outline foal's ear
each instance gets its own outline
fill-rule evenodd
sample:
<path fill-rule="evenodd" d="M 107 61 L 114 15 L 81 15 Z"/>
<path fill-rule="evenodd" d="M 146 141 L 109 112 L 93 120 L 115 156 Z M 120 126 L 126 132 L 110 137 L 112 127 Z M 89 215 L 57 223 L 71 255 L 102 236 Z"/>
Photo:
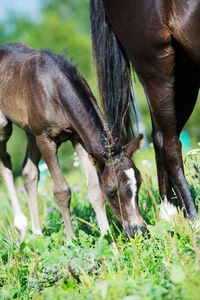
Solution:
<path fill-rule="evenodd" d="M 123 147 L 123 151 L 130 157 L 132 157 L 133 153 L 137 150 L 140 149 L 143 143 L 143 134 L 139 134 L 137 138 L 131 141 L 126 145 Z"/>
<path fill-rule="evenodd" d="M 96 159 L 92 154 L 88 154 L 89 159 L 94 167 L 97 168 L 98 166 L 98 164 Z"/>
<path fill-rule="evenodd" d="M 94 167 L 95 167 L 97 172 L 100 171 L 102 171 L 104 168 L 105 164 L 100 162 L 98 162 L 98 161 L 92 154 L 88 154 L 89 159 Z"/>

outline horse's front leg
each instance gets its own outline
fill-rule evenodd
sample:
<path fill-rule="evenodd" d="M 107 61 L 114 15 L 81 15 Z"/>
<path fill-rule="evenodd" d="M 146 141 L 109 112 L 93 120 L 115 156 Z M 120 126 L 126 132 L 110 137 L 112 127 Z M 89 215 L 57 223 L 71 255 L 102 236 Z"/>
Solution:
<path fill-rule="evenodd" d="M 187 183 L 184 175 L 180 141 L 179 141 L 178 136 L 175 103 L 175 77 L 174 73 L 175 61 L 173 49 L 168 46 L 167 48 L 159 49 L 153 53 L 154 56 L 137 64 L 138 68 L 137 72 L 144 88 L 148 101 L 150 109 L 153 127 L 152 137 L 155 149 L 159 181 L 159 186 L 161 198 L 166 208 L 168 189 L 168 178 L 178 198 L 180 204 L 185 208 L 185 212 L 189 219 L 193 221 L 197 214 L 197 211 Z"/>
<path fill-rule="evenodd" d="M 20 235 L 20 239 L 23 240 L 28 230 L 28 223 L 27 219 L 21 209 L 17 196 L 14 184 L 13 176 L 12 171 L 11 160 L 9 155 L 6 151 L 6 145 L 12 131 L 12 125 L 5 117 L 0 110 L 0 176 L 3 180 L 7 188 L 10 199 L 11 199 L 12 207 L 14 215 L 14 227 L 16 228 Z"/>
<path fill-rule="evenodd" d="M 91 204 L 96 214 L 97 221 L 102 235 L 107 234 L 105 233 L 110 232 L 110 230 L 106 213 L 105 205 L 105 201 L 102 194 L 99 184 L 96 170 L 95 168 L 92 164 L 88 156 L 88 154 L 81 145 L 79 143 L 75 145 L 75 150 L 80 160 L 80 164 L 86 181 L 88 193 L 88 197 Z"/>
<path fill-rule="evenodd" d="M 71 221 L 70 212 L 71 193 L 70 188 L 63 175 L 60 168 L 58 161 L 57 154 L 58 145 L 45 134 L 41 134 L 40 136 L 36 136 L 36 141 L 39 149 L 47 165 L 53 180 L 53 189 L 54 197 L 61 211 L 63 219 L 65 224 L 67 239 L 71 239 L 73 236 L 75 239 L 75 235 L 73 230 Z"/>
<path fill-rule="evenodd" d="M 37 189 L 37 187 L 39 176 L 38 164 L 40 159 L 41 155 L 36 143 L 35 138 L 32 134 L 27 134 L 27 141 L 28 141 L 25 159 L 23 164 L 23 168 L 22 175 L 23 175 L 25 188 L 27 192 L 28 196 L 28 200 L 30 213 L 31 217 L 32 229 L 33 233 L 36 234 L 42 235 L 42 233 L 40 223 L 38 204 Z"/>

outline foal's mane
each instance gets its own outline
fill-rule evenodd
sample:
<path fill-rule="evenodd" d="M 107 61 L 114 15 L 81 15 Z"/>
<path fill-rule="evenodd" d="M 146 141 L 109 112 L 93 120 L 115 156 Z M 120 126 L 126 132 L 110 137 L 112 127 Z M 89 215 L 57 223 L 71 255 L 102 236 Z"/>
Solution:
<path fill-rule="evenodd" d="M 48 49 L 44 49 L 40 51 L 50 56 L 59 68 L 64 74 L 78 90 L 76 91 L 78 92 L 80 96 L 85 97 L 91 96 L 89 92 L 88 85 L 84 78 L 82 76 L 71 61 L 67 60 L 64 56 L 58 54 Z"/>
<path fill-rule="evenodd" d="M 102 116 L 102 115 L 95 99 L 86 81 L 79 72 L 76 68 L 71 61 L 66 60 L 64 56 L 59 55 L 52 51 L 44 49 L 40 51 L 50 56 L 59 68 L 64 74 L 71 82 L 76 89 L 76 91 L 82 99 L 84 99 L 83 103 L 87 110 L 94 125 L 98 127 L 103 132 L 102 137 L 102 141 L 104 145 L 105 149 L 105 154 L 106 156 L 114 150 L 115 153 L 119 152 L 119 145 L 115 143 L 107 123 Z M 99 119 L 102 122 L 98 122 Z M 102 129 L 101 127 L 102 124 Z"/>

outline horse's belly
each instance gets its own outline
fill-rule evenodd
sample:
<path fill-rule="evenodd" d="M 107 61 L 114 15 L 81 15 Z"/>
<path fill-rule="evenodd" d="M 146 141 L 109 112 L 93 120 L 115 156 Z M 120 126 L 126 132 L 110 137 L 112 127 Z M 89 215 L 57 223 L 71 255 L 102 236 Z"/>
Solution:
<path fill-rule="evenodd" d="M 19 107 L 13 107 L 12 105 L 8 107 L 3 106 L 2 109 L 1 107 L 3 113 L 6 117 L 8 119 L 13 123 L 14 123 L 19 127 L 26 131 L 29 131 L 28 121 L 25 114 L 24 113 L 23 109 L 22 109 Z"/>

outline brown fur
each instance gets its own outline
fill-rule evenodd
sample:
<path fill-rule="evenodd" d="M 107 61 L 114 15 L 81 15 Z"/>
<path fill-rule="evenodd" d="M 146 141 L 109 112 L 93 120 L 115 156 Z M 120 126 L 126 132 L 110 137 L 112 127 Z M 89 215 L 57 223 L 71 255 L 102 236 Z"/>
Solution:
<path fill-rule="evenodd" d="M 140 215 L 139 209 L 135 210 L 129 207 L 129 217 L 126 213 L 126 206 L 131 200 L 131 195 L 126 194 L 128 186 L 125 180 L 122 184 L 120 174 L 127 168 L 136 169 L 130 154 L 138 148 L 137 140 L 132 142 L 132 150 L 128 155 L 121 149 L 116 148 L 96 101 L 87 83 L 74 67 L 62 57 L 52 52 L 46 51 L 38 51 L 21 44 L 8 44 L 0 47 L 0 105 L 1 109 L 0 122 L 0 175 L 7 184 L 12 202 L 18 204 L 16 197 L 12 200 L 13 190 L 9 191 L 9 183 L 13 184 L 10 161 L 6 151 L 6 144 L 11 134 L 12 123 L 16 124 L 26 132 L 28 139 L 28 145 L 23 168 L 23 174 L 25 182 L 25 187 L 28 193 L 33 227 L 33 231 L 41 233 L 37 202 L 37 183 L 39 175 L 37 165 L 42 155 L 50 171 L 53 181 L 53 190 L 55 199 L 62 212 L 68 238 L 74 236 L 70 216 L 70 205 L 71 197 L 70 188 L 65 180 L 58 164 L 57 151 L 62 142 L 69 140 L 81 155 L 86 155 L 78 148 L 79 144 L 86 149 L 93 164 L 95 164 L 98 171 L 101 189 L 104 196 L 109 202 L 117 217 L 128 222 L 125 228 L 132 237 L 140 226 L 144 230 L 143 221 Z M 113 185 L 119 186 L 119 194 L 114 197 L 110 198 L 106 191 L 113 188 Z M 94 178 L 88 179 L 87 174 L 91 168 L 85 169 L 85 177 L 87 178 L 88 192 L 90 192 L 90 186 L 89 179 L 93 182 Z M 26 229 L 16 225 L 23 238 Z M 115 157 L 120 157 L 119 163 L 113 165 L 112 162 Z M 121 212 L 117 204 L 120 200 L 123 205 Z M 19 208 L 17 216 L 23 215 Z M 5 173 L 9 171 L 9 179 Z M 140 178 L 139 171 L 136 176 Z M 104 232 L 106 226 L 102 226 Z M 137 203 L 137 193 L 135 199 Z M 94 173 L 93 169 L 90 174 Z"/>
<path fill-rule="evenodd" d="M 106 15 L 116 35 L 120 42 L 123 49 L 130 60 L 144 89 L 148 102 L 151 115 L 153 131 L 152 136 L 155 149 L 159 184 L 160 195 L 162 200 L 167 199 L 176 206 L 179 205 L 184 208 L 185 213 L 192 222 L 198 213 L 184 175 L 183 164 L 181 152 L 181 145 L 179 139 L 180 133 L 191 114 L 197 99 L 200 83 L 200 41 L 199 37 L 200 27 L 200 0 L 157 0 L 127 0 L 123 1 L 119 0 L 103 0 Z M 174 198 L 173 189 L 175 191 L 178 201 Z M 107 48 L 109 44 L 106 39 Z"/>

